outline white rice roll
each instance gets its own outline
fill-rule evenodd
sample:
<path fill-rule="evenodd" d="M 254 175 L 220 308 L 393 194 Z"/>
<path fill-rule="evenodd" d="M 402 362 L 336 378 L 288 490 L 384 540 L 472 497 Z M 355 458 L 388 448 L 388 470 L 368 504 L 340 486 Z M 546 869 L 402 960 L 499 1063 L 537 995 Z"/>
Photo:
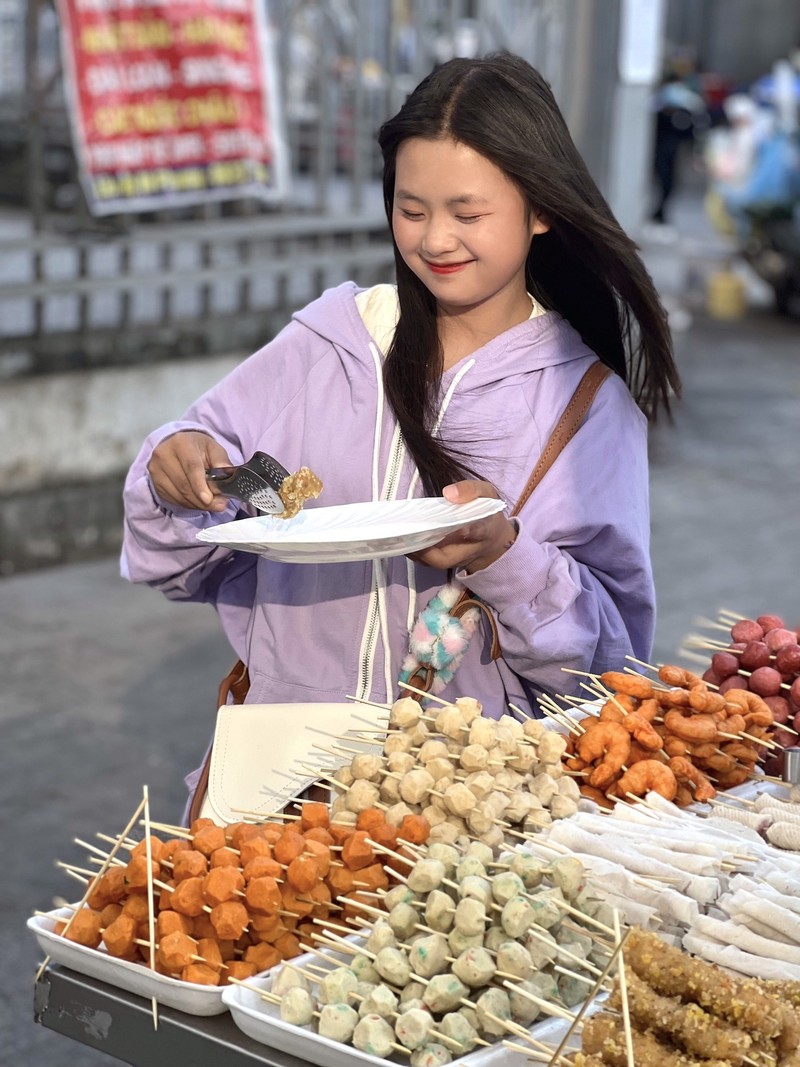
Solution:
<path fill-rule="evenodd" d="M 320 1036 L 342 1043 L 349 1042 L 359 1021 L 358 1015 L 355 1009 L 345 1003 L 325 1004 L 321 1009 L 317 1029 Z"/>
<path fill-rule="evenodd" d="M 299 987 L 295 987 L 288 990 L 281 996 L 280 1007 L 280 1016 L 281 1020 L 295 1026 L 309 1026 L 314 1018 L 314 1013 L 317 1009 L 316 1001 L 309 992 Z"/>
<path fill-rule="evenodd" d="M 394 1027 L 378 1014 L 372 1013 L 362 1017 L 355 1027 L 352 1036 L 352 1043 L 354 1047 L 370 1055 L 383 1059 L 387 1058 L 392 1052 L 395 1041 Z"/>

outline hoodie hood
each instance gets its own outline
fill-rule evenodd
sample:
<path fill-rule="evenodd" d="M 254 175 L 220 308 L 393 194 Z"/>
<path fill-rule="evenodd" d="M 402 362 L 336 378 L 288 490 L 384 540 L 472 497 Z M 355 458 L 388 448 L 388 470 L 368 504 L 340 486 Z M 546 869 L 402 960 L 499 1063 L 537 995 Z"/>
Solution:
<path fill-rule="evenodd" d="M 556 312 L 550 311 L 512 327 L 448 369 L 443 376 L 442 385 L 445 390 L 456 376 L 463 376 L 463 383 L 458 388 L 471 391 L 499 385 L 521 384 L 528 375 L 566 363 L 595 357 L 573 327 Z M 344 349 L 359 361 L 372 364 L 369 344 L 372 339 L 359 312 L 355 297 L 364 290 L 351 281 L 324 292 L 320 297 L 295 314 L 293 318 L 337 347 Z M 466 364 L 470 364 L 468 374 L 463 374 Z"/>

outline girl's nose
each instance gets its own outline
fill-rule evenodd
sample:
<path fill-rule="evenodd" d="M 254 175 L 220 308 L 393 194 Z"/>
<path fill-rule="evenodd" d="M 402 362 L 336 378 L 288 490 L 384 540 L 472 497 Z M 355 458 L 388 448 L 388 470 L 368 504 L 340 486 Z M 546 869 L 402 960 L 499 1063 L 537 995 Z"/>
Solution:
<path fill-rule="evenodd" d="M 422 243 L 422 253 L 431 258 L 454 250 L 459 245 L 449 220 L 445 219 L 431 219 L 426 228 Z"/>

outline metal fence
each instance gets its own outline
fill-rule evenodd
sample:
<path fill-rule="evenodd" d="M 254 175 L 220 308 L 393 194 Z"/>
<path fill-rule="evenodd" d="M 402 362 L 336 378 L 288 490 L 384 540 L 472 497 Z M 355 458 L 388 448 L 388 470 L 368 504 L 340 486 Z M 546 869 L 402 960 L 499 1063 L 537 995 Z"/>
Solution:
<path fill-rule="evenodd" d="M 286 201 L 270 206 L 246 200 L 150 215 L 91 219 L 77 185 L 73 166 L 64 166 L 63 152 L 70 153 L 51 0 L 2 0 L 0 31 L 25 36 L 24 69 L 19 72 L 19 50 L 0 48 L 0 117 L 5 131 L 27 127 L 23 162 L 27 203 L 0 210 L 0 376 L 156 357 L 161 351 L 228 351 L 264 337 L 266 325 L 329 284 L 347 277 L 367 283 L 387 277 L 393 264 L 379 189 L 380 160 L 375 135 L 378 125 L 398 108 L 407 93 L 435 64 L 450 57 L 507 48 L 527 57 L 550 81 L 570 120 L 574 64 L 564 62 L 567 36 L 580 47 L 574 31 L 589 0 L 271 0 L 268 10 L 276 31 L 280 85 L 291 157 L 292 185 Z"/>

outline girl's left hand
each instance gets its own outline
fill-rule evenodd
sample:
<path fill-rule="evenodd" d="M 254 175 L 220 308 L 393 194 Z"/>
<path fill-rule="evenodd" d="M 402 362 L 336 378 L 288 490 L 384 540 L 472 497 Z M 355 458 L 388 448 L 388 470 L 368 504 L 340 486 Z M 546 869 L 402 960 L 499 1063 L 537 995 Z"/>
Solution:
<path fill-rule="evenodd" d="M 418 553 L 411 554 L 410 558 L 440 570 L 463 569 L 470 573 L 486 568 L 503 554 L 515 542 L 517 531 L 515 523 L 501 511 L 489 517 L 457 528 L 435 545 Z M 481 497 L 499 498 L 495 488 L 488 482 L 476 480 L 464 480 L 447 486 L 443 490 L 443 496 L 449 501 L 456 504 L 464 504 Z"/>

